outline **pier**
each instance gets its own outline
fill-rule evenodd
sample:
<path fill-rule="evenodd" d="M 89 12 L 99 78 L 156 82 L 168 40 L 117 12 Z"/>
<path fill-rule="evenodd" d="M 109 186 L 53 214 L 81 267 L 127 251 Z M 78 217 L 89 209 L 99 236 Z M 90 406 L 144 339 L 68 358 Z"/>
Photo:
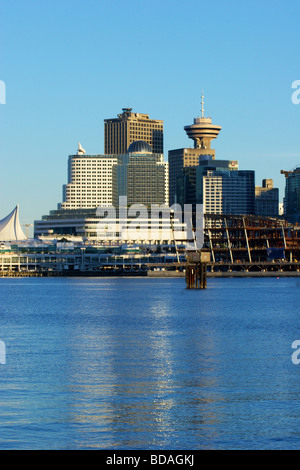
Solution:
<path fill-rule="evenodd" d="M 186 279 L 187 289 L 207 289 L 207 264 L 210 260 L 210 253 L 201 251 L 199 252 L 194 252 L 187 254 L 186 273 Z"/>
<path fill-rule="evenodd" d="M 31 271 L 20 271 L 6 270 L 2 270 L 4 271 L 0 271 L 0 278 L 8 277 L 11 278 L 15 278 L 34 277 L 43 277 L 43 273 L 39 272 Z"/>

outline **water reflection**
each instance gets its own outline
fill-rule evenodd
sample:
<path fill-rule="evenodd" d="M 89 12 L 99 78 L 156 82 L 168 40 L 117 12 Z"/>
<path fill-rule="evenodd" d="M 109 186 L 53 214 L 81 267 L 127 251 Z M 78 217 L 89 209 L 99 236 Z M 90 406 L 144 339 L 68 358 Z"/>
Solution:
<path fill-rule="evenodd" d="M 103 301 L 98 312 L 97 322 L 93 322 L 90 329 L 82 331 L 82 324 L 77 331 L 72 327 L 72 367 L 75 372 L 70 379 L 73 389 L 79 394 L 80 400 L 75 400 L 71 409 L 72 421 L 92 424 L 106 434 L 105 443 L 100 440 L 93 444 L 102 447 L 134 448 L 138 447 L 151 448 L 167 447 L 182 448 L 182 437 L 183 433 L 188 446 L 189 434 L 193 443 L 197 439 L 203 439 L 209 447 L 210 437 L 216 438 L 215 426 L 219 419 L 211 405 L 214 401 L 214 395 L 210 390 L 216 390 L 218 385 L 214 368 L 218 362 L 215 358 L 216 339 L 212 337 L 210 331 L 203 331 L 200 325 L 195 324 L 195 318 L 188 313 L 183 319 L 181 309 L 174 310 L 174 298 L 167 292 L 147 298 L 142 290 L 134 299 L 128 298 L 127 308 L 124 304 L 121 322 L 113 301 L 107 311 L 107 305 Z M 139 304 L 143 299 L 143 310 L 131 308 L 135 303 Z"/>
<path fill-rule="evenodd" d="M 275 448 L 281 438 L 281 447 L 292 448 L 299 437 L 300 422 L 299 371 L 290 361 L 290 345 L 300 332 L 300 320 L 297 314 L 298 299 L 295 281 L 288 279 L 278 283 L 276 279 L 250 280 L 211 280 L 208 291 L 199 292 L 187 291 L 182 280 L 110 279 L 52 280 L 32 279 L 20 284 L 9 282 L 5 284 L 6 293 L 1 304 L 1 334 L 8 347 L 8 365 L 1 369 L 0 412 L 0 447 L 5 448 L 69 448 L 136 449 Z"/>

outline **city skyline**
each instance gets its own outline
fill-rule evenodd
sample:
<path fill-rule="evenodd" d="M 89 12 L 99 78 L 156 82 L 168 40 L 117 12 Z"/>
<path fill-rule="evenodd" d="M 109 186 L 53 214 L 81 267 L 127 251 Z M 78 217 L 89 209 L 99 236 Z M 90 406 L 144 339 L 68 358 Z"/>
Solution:
<path fill-rule="evenodd" d="M 6 216 L 19 203 L 21 223 L 31 223 L 50 210 L 61 200 L 61 188 L 67 182 L 66 161 L 69 155 L 74 154 L 79 140 L 89 154 L 104 154 L 104 120 L 117 115 L 123 107 L 129 107 L 138 113 L 145 113 L 164 121 L 164 157 L 167 161 L 169 150 L 193 145 L 183 129 L 201 114 L 201 92 L 205 97 L 205 113 L 223 128 L 213 145 L 218 159 L 238 160 L 241 170 L 255 170 L 257 184 L 269 177 L 280 190 L 280 202 L 284 195 L 285 178 L 279 171 L 295 168 L 300 163 L 299 130 L 300 106 L 292 102 L 293 84 L 300 76 L 297 60 L 299 37 L 297 19 L 300 8 L 297 1 L 267 1 L 241 5 L 238 1 L 216 2 L 213 7 L 201 2 L 192 2 L 195 20 L 183 2 L 152 2 L 150 7 L 138 1 L 108 3 L 88 1 L 83 9 L 81 2 L 57 2 L 47 5 L 31 0 L 25 4 L 17 0 L 12 4 L 1 1 L 1 79 L 6 85 L 6 104 L 1 104 L 1 160 L 3 180 L 0 191 L 0 219 Z"/>

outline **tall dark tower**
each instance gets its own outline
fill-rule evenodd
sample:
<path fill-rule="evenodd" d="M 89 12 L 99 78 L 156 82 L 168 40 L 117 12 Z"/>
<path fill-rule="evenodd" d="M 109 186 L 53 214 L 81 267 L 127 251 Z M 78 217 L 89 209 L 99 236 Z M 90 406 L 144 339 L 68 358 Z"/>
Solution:
<path fill-rule="evenodd" d="M 187 181 L 187 186 L 190 190 L 192 185 L 191 182 L 192 180 L 196 181 L 196 168 L 202 161 L 211 160 L 215 160 L 215 150 L 211 148 L 211 141 L 217 137 L 222 127 L 213 125 L 210 118 L 204 117 L 204 98 L 202 93 L 202 104 L 201 117 L 195 118 L 194 124 L 183 127 L 187 134 L 194 142 L 194 148 L 181 148 L 168 151 L 169 171 L 169 204 L 171 205 L 178 201 L 181 205 L 183 200 L 187 200 L 179 195 L 183 193 L 183 181 Z"/>
<path fill-rule="evenodd" d="M 216 138 L 217 138 L 221 128 L 220 126 L 213 125 L 210 117 L 206 118 L 204 115 L 204 97 L 202 91 L 202 104 L 201 117 L 194 118 L 194 124 L 183 127 L 189 137 L 194 141 L 194 149 L 200 149 L 200 153 L 204 155 L 208 154 L 215 160 L 215 151 L 211 149 L 211 141 Z"/>

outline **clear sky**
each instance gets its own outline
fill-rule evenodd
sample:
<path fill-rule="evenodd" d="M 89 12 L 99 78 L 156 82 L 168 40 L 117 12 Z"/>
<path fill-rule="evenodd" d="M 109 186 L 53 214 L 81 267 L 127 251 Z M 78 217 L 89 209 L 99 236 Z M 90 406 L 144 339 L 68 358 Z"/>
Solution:
<path fill-rule="evenodd" d="M 212 1 L 138 0 L 0 0 L 0 79 L 6 83 L 6 104 L 0 104 L 0 150 L 1 154 L 0 219 L 5 216 L 19 203 L 21 223 L 30 223 L 57 207 L 62 198 L 62 185 L 67 182 L 67 156 L 76 152 L 79 140 L 88 154 L 104 153 L 104 119 L 116 117 L 123 107 L 132 107 L 135 112 L 148 113 L 151 118 L 164 120 L 164 151 L 166 160 L 170 149 L 193 146 L 182 128 L 200 115 L 202 88 L 205 96 L 205 115 L 211 115 L 214 124 L 223 126 L 218 138 L 213 144 L 218 158 L 239 160 L 240 168 L 256 170 L 256 185 L 264 178 L 273 178 L 282 199 L 285 182 L 280 169 L 290 170 L 300 164 L 300 106 L 292 103 L 292 82 L 300 79 L 300 0 L 216 0 Z"/>

